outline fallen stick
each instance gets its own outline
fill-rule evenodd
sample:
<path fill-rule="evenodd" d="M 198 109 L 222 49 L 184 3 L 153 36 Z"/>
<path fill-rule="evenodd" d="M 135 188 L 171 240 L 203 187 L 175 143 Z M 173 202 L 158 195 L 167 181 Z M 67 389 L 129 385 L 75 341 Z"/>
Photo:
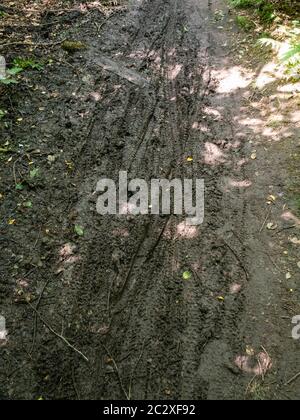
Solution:
<path fill-rule="evenodd" d="M 37 333 L 37 324 L 38 316 L 36 312 L 35 313 L 34 325 L 33 338 L 32 345 L 29 354 L 32 355 L 35 345 Z M 38 299 L 38 301 L 35 308 L 36 310 L 37 311 L 38 311 L 42 298 L 47 287 L 50 282 L 50 277 L 45 283 Z"/>
<path fill-rule="evenodd" d="M 35 313 L 36 313 L 38 317 L 44 324 L 49 330 L 50 332 L 60 339 L 70 348 L 82 357 L 85 361 L 89 362 L 89 359 L 80 351 L 71 344 L 65 337 L 58 333 L 44 320 L 39 312 L 40 311 L 37 311 L 35 307 L 28 302 L 28 304 Z"/>
<path fill-rule="evenodd" d="M 296 380 L 300 377 L 300 372 L 298 373 L 292 377 L 289 381 L 285 383 L 285 386 L 287 386 L 294 382 Z"/>
<path fill-rule="evenodd" d="M 246 268 L 242 262 L 241 259 L 235 250 L 225 241 L 224 242 L 224 243 L 229 249 L 235 257 L 239 263 L 239 264 L 241 268 L 244 272 L 247 280 L 249 281 L 250 280 L 250 276 Z"/>
<path fill-rule="evenodd" d="M 269 218 L 271 211 L 271 209 L 269 209 L 268 213 L 263 223 L 259 232 L 259 233 L 263 233 L 262 232 Z"/>
<path fill-rule="evenodd" d="M 123 384 L 117 364 L 109 351 L 106 346 L 102 343 L 101 344 L 102 346 L 106 352 L 108 356 L 111 360 L 114 366 L 115 372 L 118 378 L 119 383 L 122 390 L 125 396 L 128 401 L 130 400 L 128 393 L 127 393 Z"/>

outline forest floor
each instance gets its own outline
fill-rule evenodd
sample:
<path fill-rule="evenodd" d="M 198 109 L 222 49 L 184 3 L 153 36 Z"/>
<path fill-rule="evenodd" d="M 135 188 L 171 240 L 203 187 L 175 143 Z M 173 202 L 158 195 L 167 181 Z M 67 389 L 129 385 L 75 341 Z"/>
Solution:
<path fill-rule="evenodd" d="M 34 57 L 35 65 L 18 75 L 19 83 L 1 87 L 0 154 L 1 254 L 0 277 L 0 314 L 6 322 L 5 330 L 0 332 L 0 399 L 300 399 L 300 360 L 299 341 L 292 339 L 292 317 L 300 314 L 300 222 L 299 218 L 300 98 L 297 88 L 268 79 L 268 68 L 251 50 L 248 36 L 236 27 L 232 13 L 222 0 L 131 0 L 127 2 L 85 2 L 80 5 L 47 1 L 47 12 L 41 13 L 27 2 L 19 16 L 11 3 L 0 19 L 1 51 L 10 68 L 16 57 Z M 101 177 L 117 180 L 120 169 L 128 172 L 129 179 L 178 178 L 204 179 L 206 188 L 204 224 L 189 228 L 183 216 L 100 216 L 96 211 L 96 184 Z M 78 43 L 71 52 L 65 42 L 70 40 Z"/>

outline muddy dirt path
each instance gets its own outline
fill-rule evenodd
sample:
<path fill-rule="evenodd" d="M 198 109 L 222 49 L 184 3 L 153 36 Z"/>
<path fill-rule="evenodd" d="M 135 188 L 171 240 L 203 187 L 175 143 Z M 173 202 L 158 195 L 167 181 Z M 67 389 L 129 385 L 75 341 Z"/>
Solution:
<path fill-rule="evenodd" d="M 240 123 L 243 89 L 220 90 L 220 75 L 232 67 L 227 48 L 232 39 L 225 30 L 229 13 L 222 2 L 190 0 L 132 0 L 128 8 L 101 25 L 100 35 L 94 35 L 98 14 L 79 19 L 79 28 L 69 28 L 75 36 L 80 30 L 88 49 L 72 59 L 71 63 L 80 76 L 64 63 L 40 80 L 41 92 L 33 99 L 24 102 L 24 113 L 30 114 L 27 132 L 19 131 L 46 155 L 54 156 L 50 163 L 37 154 L 35 158 L 47 181 L 34 187 L 33 195 L 39 202 L 31 228 L 17 228 L 3 255 L 5 273 L 10 273 L 12 252 L 17 257 L 21 252 L 17 245 L 21 240 L 24 245 L 17 269 L 23 272 L 7 284 L 1 283 L 2 308 L 7 320 L 9 340 L 1 349 L 3 355 L 1 393 L 11 398 L 164 399 L 243 399 L 251 379 L 265 377 L 267 382 L 257 390 L 265 397 L 284 398 L 279 392 L 284 382 L 295 371 L 295 365 L 288 373 L 281 355 L 292 344 L 281 337 L 290 335 L 289 321 L 281 320 L 281 289 L 272 263 L 264 251 L 268 240 L 261 228 L 266 213 L 256 190 L 247 188 L 255 170 L 247 165 L 250 152 L 248 140 L 254 134 Z M 205 220 L 202 226 L 186 227 L 183 216 L 100 216 L 96 211 L 96 183 L 102 177 L 118 180 L 119 170 L 128 170 L 128 177 L 149 180 L 153 178 L 204 178 L 206 187 Z M 16 278 L 20 289 L 37 297 L 29 304 L 16 297 Z M 222 27 L 215 21 L 216 10 L 225 10 Z M 84 226 L 84 236 L 79 238 L 74 235 L 73 225 Z M 58 335 L 66 337 L 89 361 L 60 339 Z M 34 107 L 44 106 L 47 98 L 46 109 L 35 116 Z M 189 280 L 182 279 L 185 270 L 193 274 Z M 289 360 L 294 362 L 295 352 L 290 350 Z M 33 311 L 38 303 L 39 316 Z M 291 399 L 297 391 L 289 390 Z M 10 208 L 16 199 L 11 197 Z"/>

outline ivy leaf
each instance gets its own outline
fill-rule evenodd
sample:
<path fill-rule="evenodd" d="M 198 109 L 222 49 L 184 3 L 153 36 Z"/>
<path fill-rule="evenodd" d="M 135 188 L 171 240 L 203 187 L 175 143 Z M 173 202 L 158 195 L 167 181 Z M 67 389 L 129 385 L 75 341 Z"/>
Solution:
<path fill-rule="evenodd" d="M 81 226 L 77 225 L 75 225 L 74 229 L 76 234 L 79 236 L 84 236 L 84 230 Z"/>
<path fill-rule="evenodd" d="M 7 70 L 7 73 L 10 75 L 16 75 L 23 71 L 23 69 L 19 67 L 14 67 L 12 68 Z"/>
<path fill-rule="evenodd" d="M 187 271 L 186 270 L 183 274 L 183 278 L 184 280 L 188 280 L 191 279 L 192 275 L 191 272 Z"/>
<path fill-rule="evenodd" d="M 30 178 L 32 179 L 34 178 L 38 175 L 39 169 L 36 168 L 30 171 Z"/>
<path fill-rule="evenodd" d="M 21 183 L 17 183 L 15 187 L 17 191 L 18 190 L 21 191 L 25 188 L 24 187 Z"/>
<path fill-rule="evenodd" d="M 27 208 L 32 208 L 33 206 L 31 201 L 28 201 L 24 203 L 24 206 Z"/>

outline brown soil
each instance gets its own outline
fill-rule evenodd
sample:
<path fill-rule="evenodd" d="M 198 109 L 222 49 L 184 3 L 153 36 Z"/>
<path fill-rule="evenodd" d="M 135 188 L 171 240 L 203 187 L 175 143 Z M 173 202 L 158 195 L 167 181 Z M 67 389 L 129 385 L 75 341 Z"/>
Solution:
<path fill-rule="evenodd" d="M 0 314 L 6 318 L 8 339 L 0 343 L 0 397 L 14 399 L 299 399 L 300 379 L 287 383 L 300 369 L 299 343 L 291 338 L 291 317 L 300 313 L 297 256 L 299 245 L 290 241 L 299 235 L 296 205 L 287 193 L 291 183 L 290 154 L 297 154 L 299 127 L 290 118 L 278 137 L 264 129 L 268 119 L 263 114 L 261 94 L 237 83 L 235 69 L 241 64 L 235 46 L 239 34 L 232 28 L 231 15 L 222 1 L 174 0 L 131 0 L 127 6 L 110 15 L 96 9 L 45 13 L 33 36 L 35 44 L 53 43 L 48 48 L 35 47 L 35 56 L 54 61 L 40 72 L 27 71 L 21 84 L 4 88 L 0 106 L 10 111 L 1 128 L 1 147 L 9 143 L 10 152 L 1 155 L 0 180 L 1 219 Z M 119 170 L 127 170 L 132 178 L 204 178 L 206 186 L 205 224 L 192 229 L 182 229 L 184 219 L 176 216 L 103 217 L 96 213 L 96 183 L 102 177 L 118 179 Z M 64 39 L 81 41 L 87 49 L 68 53 L 56 41 Z M 6 47 L 0 50 L 9 60 L 22 54 L 24 46 L 12 52 Z M 80 237 L 74 232 L 75 224 L 84 227 L 84 236 Z M 231 74 L 232 82 L 227 90 L 224 76 Z M 185 270 L 192 273 L 190 280 L 182 280 Z M 276 196 L 275 203 L 267 204 L 269 194 Z M 216 19 L 219 10 L 225 11 L 221 22 Z M 28 173 L 38 168 L 38 175 L 31 179 Z M 270 221 L 277 225 L 275 230 L 266 229 Z M 267 95 L 265 106 L 270 107 L 272 97 Z M 15 183 L 22 184 L 23 190 L 15 189 Z M 285 279 L 289 271 L 293 278 Z"/>

